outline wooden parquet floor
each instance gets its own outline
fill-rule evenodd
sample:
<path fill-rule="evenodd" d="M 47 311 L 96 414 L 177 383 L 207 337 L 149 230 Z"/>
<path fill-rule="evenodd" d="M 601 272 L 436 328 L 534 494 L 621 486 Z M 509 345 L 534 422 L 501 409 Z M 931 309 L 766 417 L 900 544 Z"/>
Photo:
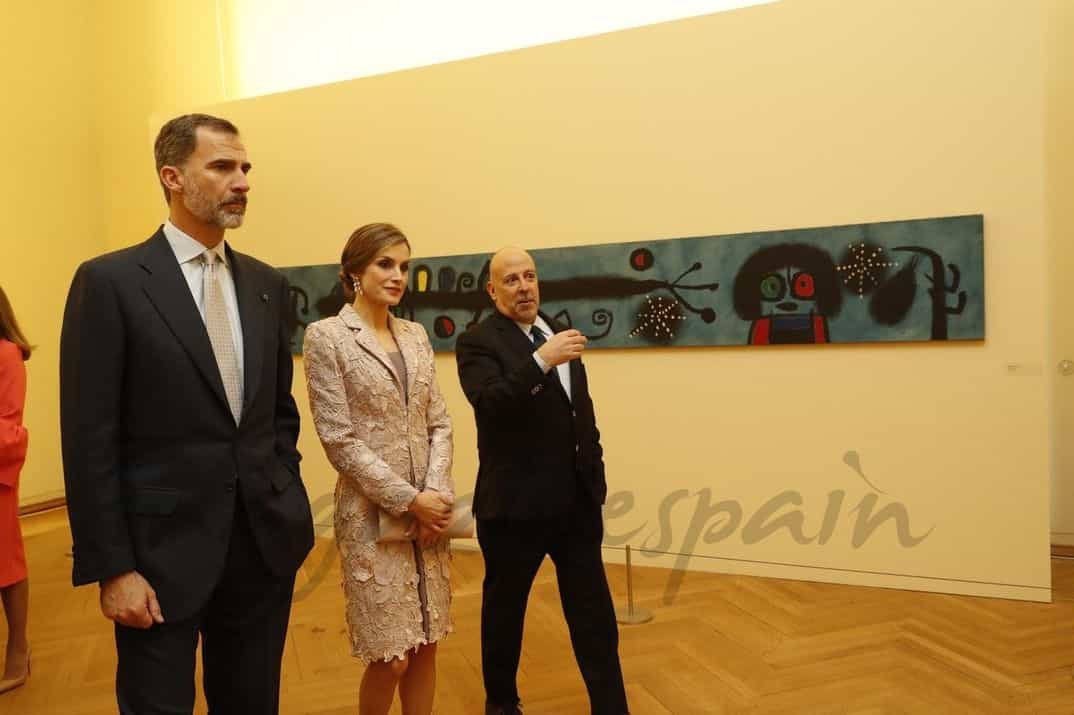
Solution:
<path fill-rule="evenodd" d="M 668 570 L 636 567 L 634 583 L 637 603 L 655 613 L 653 623 L 621 628 L 621 655 L 634 715 L 726 713 L 1074 713 L 1074 561 L 1053 560 L 1055 603 L 1042 604 L 715 574 L 688 574 L 672 606 L 661 605 Z M 31 633 L 34 671 L 26 687 L 0 696 L 0 714 L 77 715 L 116 712 L 113 696 L 114 657 L 111 627 L 99 616 L 96 588 L 70 588 L 67 520 L 62 510 L 23 521 L 31 573 Z M 348 656 L 334 544 L 322 540 L 300 576 L 283 667 L 282 712 L 288 715 L 339 715 L 355 713 L 361 664 Z M 519 681 L 527 715 L 588 713 L 585 692 L 570 649 L 552 570 L 547 565 L 540 572 L 530 601 Z M 458 550 L 453 566 L 455 633 L 441 644 L 436 713 L 447 715 L 482 713 L 483 697 L 479 666 L 480 554 Z M 618 603 L 626 596 L 624 568 L 611 565 L 609 575 Z"/>

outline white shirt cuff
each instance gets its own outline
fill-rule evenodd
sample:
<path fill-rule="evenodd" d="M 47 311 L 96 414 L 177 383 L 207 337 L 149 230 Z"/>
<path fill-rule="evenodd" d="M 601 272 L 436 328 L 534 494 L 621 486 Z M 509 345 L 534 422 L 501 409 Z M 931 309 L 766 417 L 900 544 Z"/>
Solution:
<path fill-rule="evenodd" d="M 539 355 L 535 350 L 532 354 L 535 361 L 538 366 L 543 373 L 548 373 L 550 368 L 550 367 Z"/>

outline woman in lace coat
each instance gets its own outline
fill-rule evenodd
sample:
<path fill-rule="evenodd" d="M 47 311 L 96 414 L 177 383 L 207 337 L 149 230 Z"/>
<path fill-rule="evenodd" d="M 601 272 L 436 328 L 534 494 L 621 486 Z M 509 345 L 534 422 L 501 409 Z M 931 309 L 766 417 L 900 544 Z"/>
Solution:
<path fill-rule="evenodd" d="M 328 458 L 339 473 L 335 494 L 335 537 L 341 557 L 347 621 L 353 654 L 367 663 L 358 697 L 361 714 L 388 713 L 397 685 L 404 714 L 425 715 L 433 710 L 436 643 L 451 630 L 448 540 L 438 537 L 449 521 L 454 494 L 451 475 L 452 443 L 450 420 L 436 380 L 432 347 L 422 325 L 393 317 L 388 309 L 400 302 L 407 282 L 411 246 L 403 234 L 391 224 L 370 224 L 355 230 L 343 250 L 340 275 L 348 301 L 337 315 L 311 324 L 305 331 L 304 364 L 314 424 Z M 378 542 L 378 517 L 381 510 L 397 518 L 409 513 L 414 519 L 414 540 Z"/>

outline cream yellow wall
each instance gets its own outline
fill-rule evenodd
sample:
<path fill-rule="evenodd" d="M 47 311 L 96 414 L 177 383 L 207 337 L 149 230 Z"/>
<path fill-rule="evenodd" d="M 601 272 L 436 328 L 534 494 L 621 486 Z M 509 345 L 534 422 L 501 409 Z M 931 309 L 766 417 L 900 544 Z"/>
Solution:
<path fill-rule="evenodd" d="M 652 545 L 664 515 L 675 525 L 666 550 L 696 552 L 688 567 L 1029 598 L 1047 598 L 1049 336 L 1045 311 L 1050 245 L 1063 231 L 1059 177 L 1069 170 L 1069 153 L 1056 155 L 1068 87 L 1045 67 L 1066 56 L 1052 21 L 1070 10 L 1057 0 L 1023 3 L 788 0 L 774 5 L 228 105 L 218 108 L 241 125 L 256 166 L 250 222 L 233 240 L 238 247 L 281 265 L 332 261 L 350 228 L 381 217 L 401 223 L 424 255 L 490 250 L 508 241 L 543 247 L 978 212 L 985 213 L 988 339 L 981 345 L 595 351 L 588 357 L 613 492 L 630 492 L 633 508 L 608 520 L 609 544 Z M 152 173 L 150 144 L 159 120 L 228 97 L 236 82 L 223 37 L 243 18 L 220 17 L 212 0 L 174 3 L 115 0 L 90 6 L 55 1 L 5 9 L 2 71 L 9 105 L 29 108 L 0 119 L 14 149 L 2 186 L 4 255 L 0 275 L 39 351 L 30 366 L 32 451 L 23 479 L 23 500 L 60 489 L 55 345 L 66 284 L 79 260 L 144 238 L 164 214 Z M 689 542 L 693 495 L 662 515 L 660 501 L 678 488 L 739 502 L 748 518 L 763 502 L 789 488 L 801 492 L 807 533 L 817 532 L 829 491 L 847 492 L 838 528 L 826 546 L 797 544 L 783 531 L 747 546 L 737 532 L 719 543 Z M 859 452 L 866 477 L 907 508 L 915 535 L 935 528 L 915 549 L 899 547 L 888 522 L 859 550 L 848 546 L 855 504 L 871 490 L 841 460 L 848 450 Z M 473 486 L 475 435 L 448 355 L 438 363 L 457 428 L 457 480 L 463 493 Z M 307 422 L 302 441 L 312 497 L 328 494 L 333 478 Z M 642 563 L 673 564 L 673 558 L 644 557 Z M 41 283 L 56 274 L 58 289 Z"/>
<path fill-rule="evenodd" d="M 1074 361 L 1074 292 L 1071 287 L 1074 270 L 1074 138 L 1071 133 L 1074 122 L 1074 4 L 1066 0 L 1049 0 L 1046 42 L 1048 102 L 1046 120 L 1046 144 L 1049 233 L 1052 258 L 1050 262 L 1051 292 L 1049 311 L 1052 350 L 1048 373 L 1052 381 L 1052 444 L 1054 459 L 1052 487 L 1052 543 L 1074 545 L 1074 399 L 1074 374 L 1064 374 L 1058 367 L 1061 360 Z"/>
<path fill-rule="evenodd" d="M 63 494 L 59 433 L 58 343 L 66 290 L 77 264 L 91 256 L 144 239 L 163 218 L 165 208 L 154 179 L 152 140 L 156 130 L 154 113 L 165 116 L 228 98 L 228 66 L 219 41 L 225 22 L 216 23 L 216 0 L 193 0 L 183 3 L 136 0 L 104 0 L 95 3 L 48 0 L 32 4 L 6 3 L 0 38 L 0 71 L 5 93 L 5 111 L 0 116 L 0 130 L 7 139 L 7 169 L 0 173 L 0 236 L 4 259 L 0 264 L 0 281 L 12 300 L 26 333 L 40 347 L 28 364 L 29 402 L 26 418 L 32 442 L 21 485 L 20 502 L 29 504 Z"/>
<path fill-rule="evenodd" d="M 23 501 L 62 496 L 63 489 L 58 430 L 58 344 L 66 287 L 77 263 L 102 249 L 100 216 L 96 206 L 96 155 L 92 145 L 93 73 L 94 47 L 86 28 L 92 15 L 89 3 L 44 0 L 36 3 L 5 3 L 0 28 L 0 75 L 4 108 L 0 115 L 0 134 L 4 139 L 4 162 L 0 178 L 0 281 L 28 338 L 39 347 L 28 364 L 28 402 L 24 418 L 30 433 L 30 449 L 21 480 L 20 495 Z"/>
<path fill-rule="evenodd" d="M 240 123 L 256 168 L 248 223 L 234 243 L 278 265 L 332 262 L 352 228 L 371 219 L 398 221 L 424 256 L 489 251 L 505 243 L 549 247 L 973 213 L 985 215 L 987 341 L 965 344 L 594 351 L 587 357 L 611 484 L 618 508 L 608 523 L 609 543 L 696 554 L 689 562 L 649 554 L 642 563 L 1039 600 L 1049 599 L 1047 316 L 1048 227 L 1045 188 L 1045 9 L 1042 3 L 789 0 L 773 5 L 240 102 L 215 108 Z M 800 493 L 806 534 L 818 532 L 830 492 L 843 490 L 845 499 L 829 543 L 798 544 L 783 529 L 753 544 L 743 543 L 743 526 L 762 504 L 787 489 Z M 461 396 L 450 355 L 437 364 L 457 430 L 455 475 L 462 494 L 472 488 L 476 465 L 470 409 Z M 871 493 L 880 508 L 896 502 L 906 509 L 917 547 L 901 547 L 889 521 L 858 549 L 851 545 L 856 505 Z M 731 536 L 710 545 L 704 536 L 721 530 L 721 517 L 691 522 L 703 493 L 740 504 L 744 521 Z M 334 477 L 307 425 L 302 438 L 306 478 L 315 501 L 330 492 Z M 865 476 L 884 493 L 875 493 L 842 459 L 856 451 Z M 663 501 L 680 489 L 690 496 L 676 503 Z"/>

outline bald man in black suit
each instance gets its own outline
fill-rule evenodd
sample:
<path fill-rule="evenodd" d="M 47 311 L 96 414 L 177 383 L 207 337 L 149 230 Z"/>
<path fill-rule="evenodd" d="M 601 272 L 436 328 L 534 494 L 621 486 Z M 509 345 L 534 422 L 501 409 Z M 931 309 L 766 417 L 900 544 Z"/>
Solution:
<path fill-rule="evenodd" d="M 485 568 L 482 610 L 482 659 L 487 715 L 511 715 L 522 712 L 516 682 L 527 599 L 535 575 L 546 554 L 555 564 L 562 605 L 577 659 L 595 715 L 622 715 L 628 711 L 618 652 L 618 627 L 601 557 L 603 532 L 601 508 L 607 492 L 601 446 L 581 355 L 587 340 L 578 330 L 566 329 L 539 313 L 539 285 L 533 257 L 519 248 L 504 248 L 492 257 L 487 288 L 497 312 L 459 336 L 456 347 L 461 385 L 475 412 L 480 462 L 473 507 Z"/>

